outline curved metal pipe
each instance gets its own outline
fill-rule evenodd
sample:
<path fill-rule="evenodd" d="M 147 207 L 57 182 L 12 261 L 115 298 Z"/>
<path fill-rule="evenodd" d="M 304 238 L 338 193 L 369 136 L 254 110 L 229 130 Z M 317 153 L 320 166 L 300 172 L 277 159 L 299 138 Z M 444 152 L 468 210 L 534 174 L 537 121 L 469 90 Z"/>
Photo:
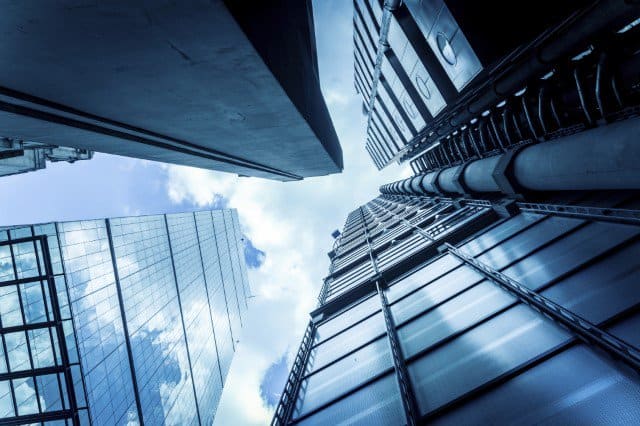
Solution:
<path fill-rule="evenodd" d="M 423 175 L 421 180 L 413 185 L 430 194 L 443 192 L 464 194 L 464 187 L 475 193 L 496 193 L 501 192 L 510 195 L 501 183 L 505 180 L 513 187 L 529 191 L 604 190 L 640 189 L 640 146 L 637 142 L 637 138 L 640 133 L 640 116 L 588 130 L 562 138 L 529 146 L 517 151 L 476 160 Z M 404 188 L 414 177 L 380 188 L 383 193 L 403 195 L 415 195 Z"/>

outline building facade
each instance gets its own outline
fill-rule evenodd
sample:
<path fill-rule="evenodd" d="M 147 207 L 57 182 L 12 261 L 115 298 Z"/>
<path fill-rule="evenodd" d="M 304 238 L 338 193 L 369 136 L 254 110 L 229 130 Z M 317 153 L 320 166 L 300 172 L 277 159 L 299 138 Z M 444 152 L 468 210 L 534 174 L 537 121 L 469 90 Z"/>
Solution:
<path fill-rule="evenodd" d="M 80 149 L 46 145 L 21 141 L 17 141 L 6 139 L 0 140 L 0 177 L 40 170 L 46 168 L 46 163 L 64 161 L 71 163 L 80 160 L 88 160 L 92 158 L 93 152 Z"/>
<path fill-rule="evenodd" d="M 515 3 L 456 0 L 354 0 L 354 82 L 356 90 L 362 97 L 367 122 L 365 147 L 378 169 L 395 162 L 410 161 L 415 172 L 422 172 L 473 158 L 481 158 L 525 144 L 535 144 L 573 134 L 633 115 L 640 102 L 638 90 L 638 6 L 616 1 L 591 2 L 578 0 L 562 2 L 544 1 Z"/>
<path fill-rule="evenodd" d="M 75 221 L 3 228 L 0 232 L 0 321 L 1 335 L 0 378 L 0 424 L 96 424 L 211 424 L 246 315 L 249 287 L 243 251 L 243 239 L 235 210 L 216 210 L 190 213 Z"/>
<path fill-rule="evenodd" d="M 500 199 L 492 200 L 422 194 L 393 189 L 385 185 L 380 196 L 350 214 L 330 256 L 331 266 L 273 419 L 273 425 L 372 424 L 633 424 L 640 421 L 640 302 L 638 258 L 640 251 L 640 199 L 637 192 L 556 194 L 555 203 Z"/>
<path fill-rule="evenodd" d="M 342 170 L 342 153 L 332 122 L 320 91 L 311 0 L 292 0 L 261 2 L 211 1 L 150 2 L 144 5 L 124 1 L 81 8 L 72 0 L 43 6 L 39 1 L 3 2 L 0 24 L 11 29 L 0 42 L 0 52 L 10 66 L 0 70 L 0 138 L 94 151 L 285 181 L 337 173 Z"/>

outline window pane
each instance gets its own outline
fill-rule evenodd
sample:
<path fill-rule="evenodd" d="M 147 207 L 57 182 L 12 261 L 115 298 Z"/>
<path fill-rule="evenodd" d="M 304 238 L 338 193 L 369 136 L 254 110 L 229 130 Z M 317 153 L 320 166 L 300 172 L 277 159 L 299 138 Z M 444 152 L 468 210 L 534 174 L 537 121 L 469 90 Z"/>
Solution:
<path fill-rule="evenodd" d="M 2 245 L 0 248 L 0 281 L 7 281 L 14 280 L 15 278 L 13 267 L 13 263 L 11 257 L 10 249 L 8 245 Z"/>
<path fill-rule="evenodd" d="M 390 286 L 387 292 L 387 298 L 390 303 L 398 299 L 403 295 L 413 290 L 418 288 L 431 281 L 450 271 L 462 263 L 452 255 L 446 255 L 442 257 L 396 283 Z"/>
<path fill-rule="evenodd" d="M 298 423 L 306 426 L 319 425 L 364 425 L 368 426 L 381 425 L 404 424 L 405 420 L 403 408 L 399 396 L 395 375 L 390 374 L 363 388 Z"/>
<path fill-rule="evenodd" d="M 37 376 L 36 378 L 40 400 L 42 408 L 42 411 L 53 411 L 62 409 L 62 403 L 59 390 L 57 375 L 53 374 L 51 375 Z"/>
<path fill-rule="evenodd" d="M 57 291 L 58 298 L 58 302 L 60 307 L 60 314 L 62 319 L 67 319 L 71 317 L 71 313 L 69 307 L 65 281 L 64 276 L 55 276 L 55 287 Z M 47 285 L 45 289 L 46 298 L 49 309 L 51 316 L 51 303 Z"/>
<path fill-rule="evenodd" d="M 7 347 L 10 369 L 10 371 L 18 371 L 30 369 L 29 355 L 27 346 L 27 342 L 25 332 L 16 332 L 14 333 L 9 333 L 5 334 L 5 339 Z"/>
<path fill-rule="evenodd" d="M 551 217 L 543 221 L 517 235 L 485 253 L 477 259 L 495 269 L 502 269 L 508 264 L 529 254 L 536 249 L 553 239 L 573 229 L 584 222 L 582 220 L 560 217 Z"/>
<path fill-rule="evenodd" d="M 518 305 L 503 314 L 484 323 L 466 333 L 444 346 L 420 358 L 408 366 L 409 374 L 413 383 L 421 413 L 426 413 L 440 406 L 507 371 L 523 363 L 568 339 L 569 334 L 552 323 L 544 317 L 524 305 Z"/>
<path fill-rule="evenodd" d="M 65 335 L 65 339 L 68 353 L 69 362 L 74 363 L 78 362 L 78 355 L 77 351 L 75 338 L 72 321 L 68 320 L 62 323 Z"/>
<path fill-rule="evenodd" d="M 31 229 L 30 227 L 24 227 L 20 228 L 15 228 L 10 230 L 11 238 L 15 240 L 16 239 L 31 237 L 32 236 Z"/>
<path fill-rule="evenodd" d="M 27 333 L 29 333 L 30 344 L 34 368 L 40 368 L 54 365 L 54 361 L 50 338 L 49 329 L 44 327 L 43 329 L 31 330 Z"/>
<path fill-rule="evenodd" d="M 40 282 L 31 282 L 33 283 L 28 283 L 21 286 L 21 292 L 25 314 L 25 319 L 28 324 L 47 321 L 44 302 L 42 293 L 41 284 Z"/>
<path fill-rule="evenodd" d="M 544 296 L 566 307 L 580 316 L 596 324 L 640 302 L 640 292 L 637 285 L 640 281 L 640 270 L 637 264 L 637 255 L 640 251 L 640 242 L 635 243 L 563 280 L 549 289 L 543 292 Z M 638 340 L 637 345 L 640 345 L 640 333 L 636 333 Z"/>
<path fill-rule="evenodd" d="M 13 403 L 11 394 L 10 383 L 9 381 L 0 381 L 0 418 L 10 417 L 15 415 Z"/>
<path fill-rule="evenodd" d="M 375 295 L 356 305 L 345 312 L 323 323 L 317 327 L 316 338 L 316 342 L 319 342 L 332 336 L 354 323 L 380 309 L 380 303 L 378 295 Z"/>
<path fill-rule="evenodd" d="M 38 270 L 38 266 L 36 262 L 36 257 L 34 249 L 34 242 L 23 242 L 25 243 L 14 244 L 13 246 L 16 268 L 19 279 L 33 277 L 39 276 Z"/>
<path fill-rule="evenodd" d="M 79 365 L 72 365 L 71 368 L 72 377 L 74 385 L 73 386 L 77 405 L 80 407 L 86 406 L 85 396 L 83 391 L 84 387 L 82 379 L 82 376 Z"/>
<path fill-rule="evenodd" d="M 620 322 L 614 326 L 609 328 L 607 331 L 635 347 L 640 347 L 640 333 L 637 332 L 640 328 L 640 312 L 634 316 Z"/>
<path fill-rule="evenodd" d="M 353 350 L 359 346 L 386 332 L 386 329 L 384 320 L 381 312 L 380 312 L 369 318 L 313 348 L 310 355 L 309 370 L 313 367 L 314 371 L 339 357 Z"/>
<path fill-rule="evenodd" d="M 518 262 L 504 271 L 504 273 L 532 289 L 536 289 L 556 278 L 571 271 L 579 266 L 630 238 L 638 233 L 638 227 L 609 223 L 591 223 L 544 248 L 530 256 Z"/>
<path fill-rule="evenodd" d="M 5 327 L 17 326 L 22 325 L 22 318 L 19 298 L 17 288 L 16 286 L 6 286 L 4 287 L 0 287 L 0 318 L 2 321 L 2 326 Z"/>
<path fill-rule="evenodd" d="M 6 373 L 7 371 L 7 367 L 5 358 L 4 347 L 2 339 L 2 336 L 0 336 L 0 373 Z"/>
<path fill-rule="evenodd" d="M 397 326 L 411 317 L 432 307 L 461 291 L 474 284 L 479 282 L 484 278 L 479 273 L 467 266 L 461 266 L 444 276 L 419 290 L 408 297 L 399 301 L 391 306 L 391 310 Z"/>
<path fill-rule="evenodd" d="M 472 325 L 514 302 L 515 298 L 494 284 L 485 281 L 463 293 L 459 296 L 422 316 L 410 322 L 398 330 L 398 335 L 402 349 L 406 357 L 412 356 L 416 353 L 461 330 Z"/>
<path fill-rule="evenodd" d="M 38 404 L 36 398 L 34 383 L 32 378 L 25 378 L 23 379 L 15 379 L 12 381 L 14 386 L 18 415 L 25 415 L 38 413 Z"/>
<path fill-rule="evenodd" d="M 522 213 L 498 225 L 460 247 L 461 250 L 470 255 L 474 256 L 490 248 L 503 241 L 532 223 L 542 220 L 545 216 L 537 214 L 526 213 Z"/>
<path fill-rule="evenodd" d="M 493 390 L 450 412 L 434 423 L 443 425 L 488 424 L 498 425 L 505 424 L 553 424 L 557 425 L 576 424 L 640 424 L 640 389 L 636 380 L 625 374 L 606 359 L 598 355 L 584 346 L 579 346 L 568 350 L 510 380 Z"/>
<path fill-rule="evenodd" d="M 386 338 L 381 338 L 341 360 L 303 380 L 296 409 L 294 415 L 299 416 L 316 408 L 326 402 L 353 388 L 380 373 L 386 369 L 392 367 L 392 360 L 390 355 Z"/>

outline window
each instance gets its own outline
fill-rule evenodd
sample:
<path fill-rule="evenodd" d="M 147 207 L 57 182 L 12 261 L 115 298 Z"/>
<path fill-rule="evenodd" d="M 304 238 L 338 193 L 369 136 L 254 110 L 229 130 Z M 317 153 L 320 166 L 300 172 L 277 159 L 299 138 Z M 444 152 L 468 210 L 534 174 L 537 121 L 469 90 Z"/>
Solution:
<path fill-rule="evenodd" d="M 439 342 L 445 338 L 473 325 L 494 313 L 514 302 L 515 298 L 494 284 L 486 281 L 468 290 L 451 300 L 402 326 L 398 331 L 398 335 L 403 352 L 408 357 Z"/>
<path fill-rule="evenodd" d="M 309 368 L 313 367 L 313 370 L 317 370 L 328 363 L 377 337 L 386 332 L 385 323 L 381 312 L 378 313 L 336 335 L 329 339 L 323 341 L 312 349 L 310 354 L 311 360 Z"/>
<path fill-rule="evenodd" d="M 305 378 L 302 382 L 294 415 L 298 417 L 343 394 L 381 373 L 393 366 L 387 339 L 383 337 L 354 352 L 333 364 Z"/>
<path fill-rule="evenodd" d="M 409 375 L 412 381 L 421 412 L 424 414 L 466 393 L 501 374 L 518 366 L 545 351 L 567 340 L 569 333 L 561 329 L 533 310 L 523 305 L 518 305 L 503 314 L 472 329 L 444 346 L 424 355 L 408 365 Z"/>
<path fill-rule="evenodd" d="M 394 374 L 390 374 L 378 380 L 334 403 L 298 423 L 306 426 L 319 425 L 361 425 L 366 426 L 400 424 L 404 422 L 404 411 L 399 396 L 399 391 Z M 336 423 L 336 419 L 342 420 Z"/>

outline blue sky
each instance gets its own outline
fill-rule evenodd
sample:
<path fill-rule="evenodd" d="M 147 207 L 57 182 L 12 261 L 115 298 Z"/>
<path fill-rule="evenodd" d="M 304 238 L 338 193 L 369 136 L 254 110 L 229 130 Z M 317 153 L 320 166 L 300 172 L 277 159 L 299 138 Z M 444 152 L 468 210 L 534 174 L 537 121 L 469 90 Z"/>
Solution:
<path fill-rule="evenodd" d="M 239 178 L 234 175 L 107 155 L 98 153 L 91 161 L 49 164 L 47 170 L 0 179 L 0 225 L 175 212 L 229 207 L 238 209 L 243 232 L 247 236 L 246 254 L 253 297 L 250 301 L 248 318 L 227 381 L 215 421 L 216 425 L 269 424 L 273 411 L 273 402 L 295 354 L 329 263 L 327 255 L 332 243 L 331 231 L 341 229 L 348 212 L 377 195 L 379 185 L 411 175 L 406 167 L 391 166 L 379 173 L 364 150 L 365 118 L 362 114 L 362 101 L 353 88 L 352 6 L 350 1 L 338 0 L 314 0 L 319 67 L 324 94 L 344 152 L 345 169 L 342 174 L 285 183 L 251 178 Z"/>

